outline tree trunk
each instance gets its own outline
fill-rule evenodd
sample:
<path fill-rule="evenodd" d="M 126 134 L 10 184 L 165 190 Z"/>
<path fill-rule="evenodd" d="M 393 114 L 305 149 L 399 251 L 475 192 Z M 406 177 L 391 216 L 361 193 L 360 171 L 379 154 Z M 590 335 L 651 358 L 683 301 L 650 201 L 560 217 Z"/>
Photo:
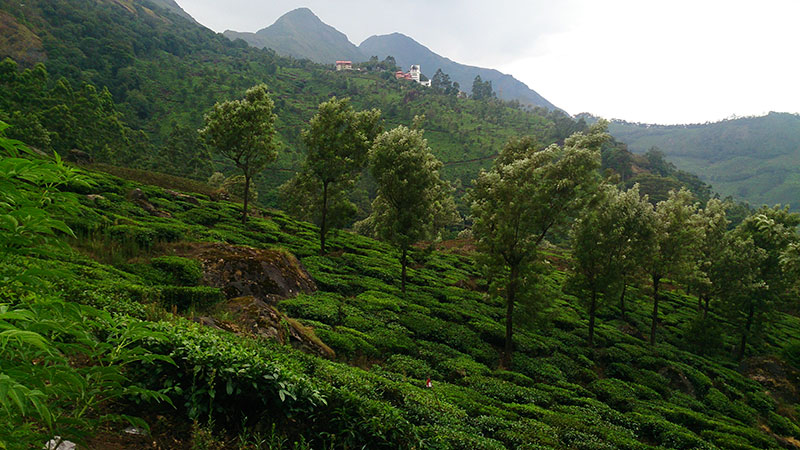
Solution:
<path fill-rule="evenodd" d="M 322 213 L 320 233 L 320 255 L 324 255 L 326 251 L 327 217 L 328 207 L 327 203 L 328 183 L 326 180 L 323 184 L 323 190 Z"/>
<path fill-rule="evenodd" d="M 709 311 L 709 309 L 710 295 L 706 295 L 704 301 L 705 299 L 705 303 L 703 313 L 703 319 L 706 319 Z"/>
<path fill-rule="evenodd" d="M 406 278 L 407 256 L 407 250 L 405 247 L 402 251 L 401 260 L 401 290 L 404 295 L 406 292 Z"/>
<path fill-rule="evenodd" d="M 246 223 L 247 219 L 248 207 L 249 192 L 250 184 L 250 176 L 245 171 L 245 185 L 244 194 L 243 205 L 242 224 Z"/>
<path fill-rule="evenodd" d="M 620 298 L 621 320 L 625 320 L 626 309 L 625 304 L 625 297 L 627 285 L 627 283 L 623 283 L 623 288 L 620 297 Z"/>
<path fill-rule="evenodd" d="M 593 340 L 595 320 L 596 310 L 596 289 L 592 289 L 591 301 L 589 311 L 589 321 L 588 344 L 589 348 L 593 348 Z"/>
<path fill-rule="evenodd" d="M 654 305 L 653 308 L 651 329 L 650 340 L 650 345 L 655 345 L 656 341 L 657 322 L 658 316 L 659 289 L 660 277 L 654 276 L 652 277 L 653 285 L 653 301 Z"/>
<path fill-rule="evenodd" d="M 741 361 L 745 354 L 747 342 L 751 329 L 753 321 L 754 315 L 754 306 L 752 300 L 749 305 L 748 315 L 745 328 L 742 333 L 740 345 L 737 356 L 737 361 Z"/>
<path fill-rule="evenodd" d="M 515 302 L 519 270 L 518 266 L 512 266 L 508 284 L 507 287 L 507 298 L 506 327 L 504 351 L 500 363 L 500 369 L 510 369 L 512 360 L 513 346 L 513 313 Z"/>

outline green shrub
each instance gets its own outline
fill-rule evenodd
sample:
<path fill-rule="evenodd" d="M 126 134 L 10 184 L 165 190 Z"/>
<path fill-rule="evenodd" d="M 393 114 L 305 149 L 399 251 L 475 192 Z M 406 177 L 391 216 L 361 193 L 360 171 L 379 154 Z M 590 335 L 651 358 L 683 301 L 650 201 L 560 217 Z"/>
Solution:
<path fill-rule="evenodd" d="M 382 366 L 388 370 L 418 379 L 426 379 L 427 377 L 436 378 L 441 378 L 440 374 L 432 369 L 426 362 L 406 355 L 395 354 L 389 357 Z"/>
<path fill-rule="evenodd" d="M 800 341 L 794 339 L 792 342 L 785 346 L 782 352 L 782 356 L 784 360 L 795 368 L 800 369 Z"/>
<path fill-rule="evenodd" d="M 436 365 L 436 369 L 448 380 L 454 380 L 465 377 L 475 375 L 484 375 L 490 372 L 487 366 L 477 362 L 470 358 L 465 356 L 459 356 L 459 357 L 447 359 Z"/>
<path fill-rule="evenodd" d="M 138 371 L 139 377 L 150 385 L 156 385 L 171 397 L 176 405 L 185 405 L 189 417 L 196 420 L 214 418 L 220 423 L 237 426 L 243 417 L 258 417 L 264 414 L 289 416 L 303 412 L 310 413 L 324 403 L 324 397 L 318 388 L 287 362 L 281 360 L 273 349 L 263 346 L 244 345 L 243 338 L 223 332 L 218 332 L 184 320 L 173 322 L 159 322 L 152 327 L 166 336 L 165 340 L 149 343 L 148 349 L 158 355 L 168 355 L 175 361 L 176 365 L 166 364 L 157 361 L 152 364 L 143 365 Z"/>
<path fill-rule="evenodd" d="M 564 381 L 567 379 L 559 368 L 547 362 L 542 358 L 531 358 L 523 354 L 515 354 L 512 360 L 512 369 L 529 377 L 538 382 L 549 382 Z"/>
<path fill-rule="evenodd" d="M 766 393 L 762 392 L 749 392 L 746 397 L 748 405 L 752 407 L 761 413 L 764 414 L 774 410 L 776 407 L 776 403 L 774 399 Z"/>
<path fill-rule="evenodd" d="M 374 358 L 380 355 L 377 349 L 369 341 L 369 336 L 354 329 L 343 327 L 337 327 L 336 331 L 320 330 L 315 331 L 320 339 L 336 351 L 338 356 L 357 357 L 366 356 Z"/>
<path fill-rule="evenodd" d="M 796 438 L 800 438 L 800 428 L 788 418 L 771 411 L 767 417 L 767 423 L 773 432 L 779 435 L 792 437 Z"/>
<path fill-rule="evenodd" d="M 143 249 L 149 249 L 155 243 L 157 235 L 155 231 L 151 229 L 139 226 L 131 225 L 116 225 L 108 227 L 107 232 L 112 239 L 117 242 L 123 244 L 133 244 Z"/>
<path fill-rule="evenodd" d="M 203 286 L 160 286 L 162 304 L 169 306 L 174 305 L 181 311 L 193 307 L 202 309 L 207 308 L 225 299 L 222 291 L 218 288 Z"/>
<path fill-rule="evenodd" d="M 739 436 L 733 435 L 712 430 L 705 430 L 700 434 L 704 439 L 711 442 L 719 448 L 723 449 L 738 450 L 760 450 L 756 447 L 750 445 L 749 441 Z"/>
<path fill-rule="evenodd" d="M 692 351 L 701 354 L 714 354 L 719 352 L 722 348 L 724 344 L 724 335 L 720 321 L 715 318 L 705 318 L 699 316 L 690 321 L 683 327 L 684 345 Z"/>
<path fill-rule="evenodd" d="M 210 227 L 223 220 L 224 216 L 219 209 L 208 207 L 196 207 L 177 215 L 183 221 L 194 224 Z"/>
<path fill-rule="evenodd" d="M 173 223 L 166 224 L 159 223 L 151 224 L 151 228 L 155 234 L 155 240 L 162 242 L 177 242 L 185 239 L 186 235 L 185 227 L 181 225 Z"/>
<path fill-rule="evenodd" d="M 173 279 L 175 284 L 182 286 L 196 286 L 202 278 L 203 274 L 202 264 L 198 261 L 193 259 L 175 256 L 162 256 L 160 257 L 152 258 L 150 262 L 152 266 L 167 274 Z"/>
<path fill-rule="evenodd" d="M 626 382 L 616 379 L 600 379 L 590 384 L 588 388 L 596 394 L 598 399 L 615 409 L 622 411 L 630 411 L 636 399 L 636 395 L 634 389 Z"/>

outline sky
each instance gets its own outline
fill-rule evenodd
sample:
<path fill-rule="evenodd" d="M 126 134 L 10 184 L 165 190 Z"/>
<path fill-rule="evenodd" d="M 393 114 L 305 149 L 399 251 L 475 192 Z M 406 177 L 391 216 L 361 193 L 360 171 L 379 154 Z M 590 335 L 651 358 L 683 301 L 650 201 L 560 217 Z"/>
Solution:
<path fill-rule="evenodd" d="M 268 26 L 284 13 L 299 7 L 309 7 L 322 21 L 336 28 L 357 45 L 370 36 L 398 32 L 406 34 L 437 53 L 460 63 L 497 69 L 520 80 L 559 107 L 572 114 L 587 112 L 606 118 L 658 124 L 701 123 L 739 116 L 763 115 L 770 111 L 800 113 L 800 0 L 668 0 L 517 0 L 492 2 L 484 0 L 347 0 L 329 1 L 177 0 L 181 7 L 201 23 L 215 31 L 255 31 Z"/>

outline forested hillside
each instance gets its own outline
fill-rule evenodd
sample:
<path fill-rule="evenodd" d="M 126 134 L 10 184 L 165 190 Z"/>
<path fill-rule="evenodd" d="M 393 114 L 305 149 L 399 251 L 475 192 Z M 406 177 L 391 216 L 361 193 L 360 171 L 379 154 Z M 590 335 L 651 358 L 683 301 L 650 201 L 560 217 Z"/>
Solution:
<path fill-rule="evenodd" d="M 2 118 L 12 126 L 7 133 L 45 151 L 54 150 L 65 156 L 75 148 L 96 162 L 150 169 L 205 180 L 216 170 L 235 176 L 234 169 L 221 160 L 214 160 L 197 136 L 204 115 L 215 102 L 236 98 L 255 83 L 266 82 L 275 101 L 276 127 L 281 145 L 278 160 L 271 169 L 255 179 L 262 204 L 277 206 L 277 188 L 299 170 L 303 152 L 299 134 L 319 104 L 333 95 L 351 98 L 354 105 L 362 109 L 380 108 L 387 127 L 399 124 L 411 125 L 415 116 L 424 115 L 423 128 L 435 154 L 444 162 L 443 177 L 459 186 L 468 186 L 479 170 L 488 166 L 507 140 L 516 136 L 532 136 L 542 145 L 562 140 L 585 125 L 558 111 L 522 111 L 513 105 L 494 100 L 458 99 L 444 87 L 429 89 L 393 79 L 389 72 L 337 73 L 328 67 L 281 57 L 272 52 L 240 45 L 144 0 L 136 2 L 35 0 L 27 3 L 0 2 L 4 28 L 13 38 L 0 49 L 0 54 L 18 58 L 17 63 L 3 62 Z M 603 163 L 628 179 L 631 165 L 624 147 L 616 144 Z M 643 191 L 664 196 L 668 188 L 681 184 L 672 176 L 667 180 L 649 178 Z M 46 66 L 33 68 L 38 61 Z"/>
<path fill-rule="evenodd" d="M 39 92 L 48 90 L 64 76 L 71 89 L 80 89 L 84 83 L 92 84 L 99 93 L 107 88 L 125 124 L 132 129 L 145 132 L 109 145 L 114 154 L 103 154 L 88 146 L 66 143 L 52 148 L 64 153 L 74 148 L 85 151 L 99 161 L 160 170 L 185 175 L 182 161 L 207 158 L 197 144 L 196 131 L 202 124 L 203 115 L 215 102 L 240 96 L 248 88 L 262 81 L 268 85 L 276 101 L 277 127 L 283 145 L 277 166 L 285 169 L 258 183 L 264 193 L 262 200 L 275 205 L 274 189 L 297 169 L 299 133 L 319 103 L 333 95 L 352 98 L 354 104 L 362 108 L 380 108 L 387 123 L 410 125 L 415 115 L 425 115 L 428 136 L 438 156 L 448 165 L 446 177 L 466 183 L 479 168 L 487 165 L 488 160 L 511 135 L 534 135 L 544 144 L 565 138 L 576 128 L 564 113 L 526 112 L 499 102 L 475 102 L 438 94 L 409 83 L 403 83 L 379 74 L 337 74 L 327 67 L 280 57 L 273 52 L 236 44 L 196 24 L 144 2 L 44 1 L 20 3 L 0 2 L 8 19 L 38 39 L 28 38 L 45 57 L 48 79 L 24 80 L 27 89 Z M 41 105 L 28 103 L 30 96 L 21 96 L 5 110 L 38 111 Z M 200 178 L 211 175 L 211 167 L 193 169 Z M 8 123 L 23 126 L 22 121 L 9 116 Z M 20 91 L 21 86 L 7 84 L 4 89 Z M 13 47 L 2 51 L 13 56 Z M 41 124 L 49 121 L 36 117 Z"/>
<path fill-rule="evenodd" d="M 636 153 L 643 153 L 655 146 L 679 168 L 699 175 L 703 181 L 710 184 L 723 195 L 730 195 L 756 206 L 763 204 L 772 205 L 778 203 L 791 205 L 795 211 L 799 206 L 800 178 L 798 172 L 800 153 L 800 115 L 772 112 L 765 116 L 732 119 L 714 123 L 667 126 L 612 122 L 610 128 L 612 135 L 629 145 L 629 149 Z"/>

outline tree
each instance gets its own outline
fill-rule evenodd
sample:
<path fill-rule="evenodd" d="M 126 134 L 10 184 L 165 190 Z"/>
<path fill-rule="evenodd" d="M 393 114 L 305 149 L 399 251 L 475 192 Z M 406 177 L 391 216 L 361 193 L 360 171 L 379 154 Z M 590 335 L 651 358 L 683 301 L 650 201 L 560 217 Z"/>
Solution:
<path fill-rule="evenodd" d="M 589 294 L 589 319 L 588 342 L 589 347 L 593 347 L 594 328 L 596 313 L 601 301 L 600 295 L 607 296 L 619 290 L 624 292 L 626 280 L 635 269 L 641 259 L 637 257 L 642 245 L 651 239 L 652 231 L 651 224 L 643 219 L 651 208 L 646 197 L 642 199 L 639 194 L 637 186 L 625 192 L 619 192 L 614 186 L 602 185 L 598 192 L 591 208 L 574 223 L 571 233 L 574 272 L 569 283 Z M 620 302 L 624 302 L 623 293 Z"/>
<path fill-rule="evenodd" d="M 245 180 L 242 221 L 244 224 L 247 219 L 249 190 L 252 178 L 277 158 L 277 146 L 274 140 L 275 131 L 274 124 L 276 116 L 273 112 L 273 103 L 269 96 L 267 86 L 262 83 L 247 90 L 243 99 L 216 103 L 205 117 L 206 126 L 200 130 L 200 134 L 207 144 L 222 156 L 229 159 L 241 170 Z"/>
<path fill-rule="evenodd" d="M 731 321 L 741 333 L 737 359 L 742 359 L 746 352 L 748 342 L 763 329 L 777 309 L 786 305 L 791 298 L 791 287 L 797 280 L 791 277 L 789 258 L 800 241 L 796 230 L 800 222 L 800 214 L 789 212 L 788 208 L 781 208 L 777 206 L 772 208 L 763 207 L 747 218 L 732 232 L 734 242 L 738 243 L 744 249 L 738 249 L 730 244 L 724 263 L 732 267 L 723 279 L 725 309 Z"/>
<path fill-rule="evenodd" d="M 162 172 L 194 179 L 203 180 L 208 178 L 212 172 L 212 158 L 207 148 L 201 140 L 196 128 L 179 124 L 175 124 L 168 137 L 166 145 L 159 151 L 157 157 L 153 163 L 155 169 Z"/>
<path fill-rule="evenodd" d="M 306 156 L 302 172 L 284 188 L 285 195 L 291 193 L 291 202 L 315 205 L 311 207 L 299 208 L 300 214 L 305 218 L 314 218 L 320 227 L 320 251 L 323 255 L 326 250 L 326 238 L 330 225 L 329 219 L 333 214 L 334 226 L 338 226 L 353 215 L 355 208 L 342 190 L 345 186 L 352 183 L 365 166 L 369 149 L 376 136 L 383 130 L 379 110 L 375 109 L 369 111 L 355 112 L 350 104 L 349 99 L 338 99 L 334 97 L 319 105 L 317 114 L 312 118 L 307 129 L 302 133 L 302 140 L 306 149 Z M 331 200 L 336 200 L 331 209 Z"/>
<path fill-rule="evenodd" d="M 459 90 L 457 86 L 455 86 L 451 80 L 449 75 L 445 73 L 439 68 L 431 79 L 431 86 L 434 91 L 442 93 L 446 95 L 452 95 L 454 96 L 458 94 Z"/>
<path fill-rule="evenodd" d="M 667 275 L 679 278 L 690 272 L 695 261 L 693 256 L 699 237 L 699 229 L 696 225 L 697 218 L 696 214 L 697 206 L 691 193 L 685 189 L 670 192 L 667 200 L 659 202 L 650 212 L 649 217 L 654 231 L 651 242 L 648 244 L 650 256 L 646 262 L 647 272 L 652 281 L 653 295 L 653 307 L 650 338 L 651 345 L 655 345 L 658 319 L 659 295 L 660 284 Z"/>
<path fill-rule="evenodd" d="M 700 238 L 695 255 L 698 259 L 689 275 L 688 284 L 692 291 L 698 295 L 698 309 L 703 311 L 703 319 L 707 318 L 710 300 L 724 281 L 717 278 L 716 274 L 725 269 L 719 267 L 722 260 L 721 255 L 726 245 L 726 235 L 729 222 L 726 216 L 726 204 L 718 199 L 710 199 L 703 210 L 699 212 L 697 225 L 700 229 Z"/>
<path fill-rule="evenodd" d="M 495 94 L 492 88 L 492 81 L 482 81 L 481 77 L 478 74 L 473 81 L 472 90 L 472 98 L 476 100 L 482 100 L 494 98 Z"/>
<path fill-rule="evenodd" d="M 600 164 L 600 148 L 609 137 L 606 131 L 607 122 L 601 121 L 587 133 L 578 133 L 568 138 L 562 148 L 555 144 L 540 150 L 531 138 L 510 141 L 495 161 L 491 171 L 482 171 L 469 194 L 473 224 L 472 230 L 489 269 L 505 278 L 506 315 L 505 349 L 500 362 L 501 367 L 510 367 L 513 348 L 513 314 L 518 292 L 530 269 L 539 259 L 539 248 L 549 232 L 561 226 L 585 205 L 598 176 L 597 171 Z"/>
<path fill-rule="evenodd" d="M 405 294 L 408 252 L 413 244 L 421 240 L 433 238 L 443 227 L 455 221 L 457 216 L 449 184 L 441 180 L 439 173 L 442 164 L 432 153 L 420 130 L 412 130 L 402 125 L 379 135 L 369 153 L 370 169 L 377 185 L 377 196 L 372 204 L 373 212 L 367 220 L 379 238 L 395 245 L 400 252 L 401 274 L 401 290 Z"/>

